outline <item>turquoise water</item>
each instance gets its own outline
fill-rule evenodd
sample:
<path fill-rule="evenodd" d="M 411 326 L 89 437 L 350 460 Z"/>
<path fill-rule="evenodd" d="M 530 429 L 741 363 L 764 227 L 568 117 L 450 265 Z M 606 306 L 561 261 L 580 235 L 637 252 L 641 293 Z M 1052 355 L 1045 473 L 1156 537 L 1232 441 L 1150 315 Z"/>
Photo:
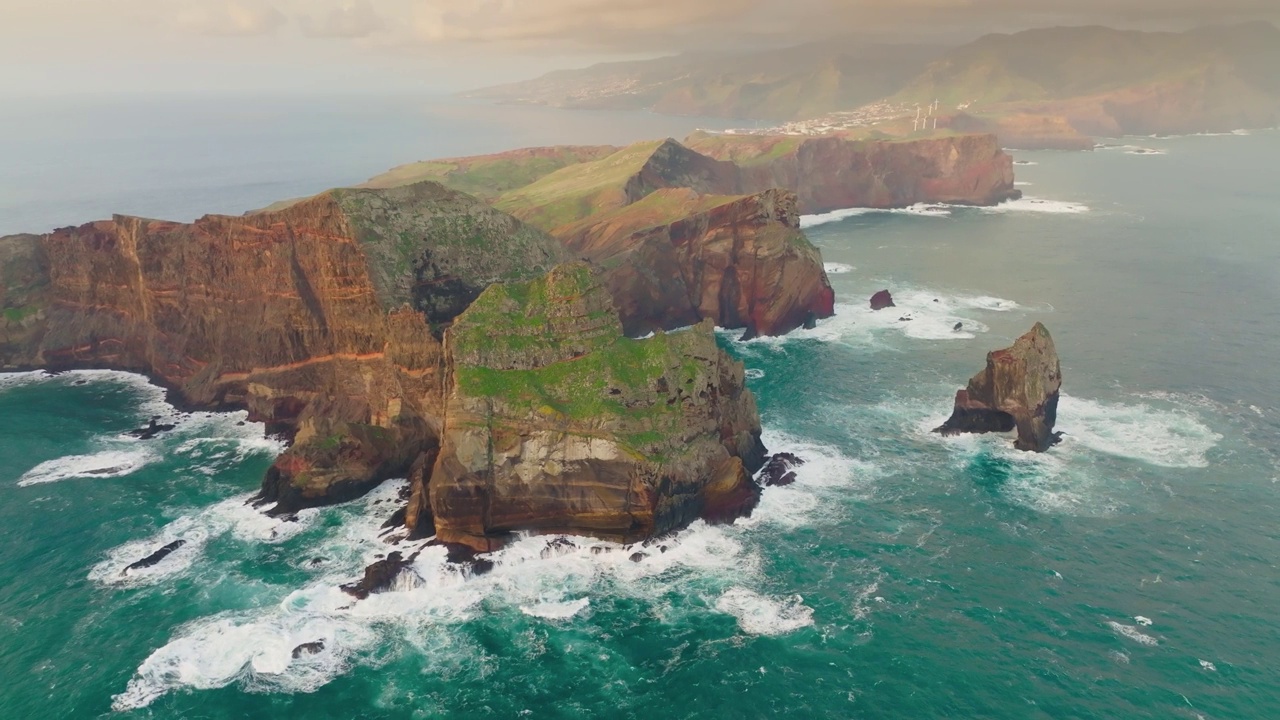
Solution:
<path fill-rule="evenodd" d="M 1280 186 L 1269 160 L 1280 156 L 1280 134 L 1140 140 L 1166 154 L 1024 153 L 1016 172 L 1031 199 L 995 210 L 949 208 L 855 214 L 809 228 L 830 266 L 840 313 L 810 332 L 730 346 L 749 367 L 772 447 L 808 458 L 796 486 L 769 489 L 753 518 L 730 527 L 695 526 L 635 564 L 629 549 L 593 554 L 588 546 L 543 557 L 546 539 L 529 538 L 498 554 L 493 574 L 464 579 L 427 552 L 416 566 L 425 582 L 354 605 L 334 589 L 388 547 L 376 536 L 397 489 L 395 482 L 350 505 L 303 513 L 296 524 L 271 521 L 242 506 L 277 447 L 237 415 L 183 417 L 175 433 L 147 443 L 119 435 L 165 407 L 158 391 L 130 376 L 102 373 L 0 378 L 0 674 L 0 706 L 11 717 L 602 717 L 771 717 L 791 714 L 838 718 L 1267 718 L 1280 716 L 1279 572 L 1280 388 L 1273 371 L 1280 348 Z M 953 394 L 982 364 L 986 350 L 1005 345 L 1039 319 L 1052 330 L 1064 362 L 1063 443 L 1044 456 L 1017 453 L 999 437 L 940 438 L 928 431 L 948 415 Z M 121 575 L 128 563 L 179 537 L 188 544 L 148 572 Z M 900 307 L 875 314 L 864 308 L 871 292 L 888 287 Z M 291 648 L 320 638 L 326 650 L 294 661 Z M 116 468 L 115 476 L 84 476 L 94 468 Z"/>

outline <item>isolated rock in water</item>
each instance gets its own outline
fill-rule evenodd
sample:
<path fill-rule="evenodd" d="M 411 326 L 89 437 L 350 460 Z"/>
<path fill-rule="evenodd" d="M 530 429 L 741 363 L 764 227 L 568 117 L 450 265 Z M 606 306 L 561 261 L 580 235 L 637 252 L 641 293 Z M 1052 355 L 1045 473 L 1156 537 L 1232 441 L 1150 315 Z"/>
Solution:
<path fill-rule="evenodd" d="M 127 573 L 133 570 L 142 569 L 154 566 L 185 544 L 185 540 L 178 539 L 168 544 L 144 558 L 131 564 L 124 569 L 123 573 Z"/>
<path fill-rule="evenodd" d="M 138 439 L 145 440 L 151 439 L 163 432 L 167 432 L 172 430 L 177 426 L 174 424 L 158 424 L 156 418 L 152 418 L 149 422 L 148 426 L 130 431 L 127 434 Z"/>
<path fill-rule="evenodd" d="M 994 351 L 988 354 L 986 368 L 973 377 L 966 388 L 957 392 L 953 415 L 935 431 L 944 434 L 1004 432 L 1016 429 L 1019 434 L 1014 446 L 1022 450 L 1043 452 L 1058 441 L 1060 435 L 1053 432 L 1061 383 L 1061 369 L 1052 338 L 1044 326 L 1038 322 L 1028 333 L 1018 338 L 1010 348 Z"/>
<path fill-rule="evenodd" d="M 870 306 L 873 311 L 878 311 L 887 308 L 896 306 L 888 289 L 876 292 L 870 299 Z"/>
<path fill-rule="evenodd" d="M 963 327 L 963 323 L 961 322 L 957 322 L 953 327 L 953 331 L 959 332 Z"/>
<path fill-rule="evenodd" d="M 323 651 L 325 647 L 323 641 L 315 641 L 301 644 L 293 649 L 292 654 L 292 659 L 298 659 L 305 655 L 312 655 L 317 654 Z"/>

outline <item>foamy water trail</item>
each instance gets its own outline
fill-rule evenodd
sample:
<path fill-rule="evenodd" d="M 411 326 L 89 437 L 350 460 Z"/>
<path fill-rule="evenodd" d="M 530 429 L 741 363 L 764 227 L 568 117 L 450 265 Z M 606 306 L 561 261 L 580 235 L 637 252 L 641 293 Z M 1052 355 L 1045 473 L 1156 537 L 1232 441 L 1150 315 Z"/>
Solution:
<path fill-rule="evenodd" d="M 913 424 L 918 437 L 953 448 L 960 463 L 994 463 L 1003 468 L 1003 493 L 1012 500 L 1041 512 L 1081 515 L 1109 515 L 1123 505 L 1123 490 L 1109 483 L 1113 473 L 1100 464 L 1113 457 L 1163 468 L 1199 468 L 1208 466 L 1208 453 L 1224 438 L 1189 409 L 1157 409 L 1145 402 L 1115 403 L 1061 395 L 1056 429 L 1064 433 L 1061 443 L 1045 453 L 1025 453 L 1012 448 L 1012 434 L 943 436 L 930 432 L 946 418 L 936 409 L 922 411 Z"/>
<path fill-rule="evenodd" d="M 1015 301 L 989 296 L 959 295 L 931 290 L 906 287 L 890 287 L 896 306 L 873 312 L 868 303 L 841 303 L 836 306 L 834 317 L 819 321 L 814 329 L 798 329 L 782 337 L 761 337 L 740 345 L 745 349 L 781 346 L 790 342 L 809 340 L 863 347 L 879 345 L 882 334 L 897 334 L 917 340 L 970 340 L 990 329 L 980 318 L 986 313 L 1026 310 Z"/>
<path fill-rule="evenodd" d="M 1071 215 L 1087 214 L 1092 210 L 1086 205 L 1079 203 L 1046 199 L 1024 195 L 1022 198 L 1003 202 L 996 206 L 976 208 L 978 211 L 990 214 L 1011 213 L 1037 213 Z"/>
<path fill-rule="evenodd" d="M 813 624 L 813 611 L 804 604 L 801 595 L 793 595 L 782 598 L 773 598 L 742 587 L 733 587 L 721 595 L 715 603 L 716 610 L 735 616 L 741 629 L 748 634 L 771 636 L 786 634 Z"/>
<path fill-rule="evenodd" d="M 131 587 L 150 585 L 183 573 L 202 557 L 209 540 L 229 536 L 241 542 L 275 544 L 284 543 L 308 529 L 321 512 L 315 509 L 304 510 L 285 518 L 272 518 L 247 503 L 254 495 L 247 493 L 220 502 L 195 512 L 178 517 L 149 538 L 126 543 L 109 551 L 106 558 L 91 569 L 87 577 L 98 584 Z M 165 546 L 179 540 L 184 544 L 152 567 L 127 571 L 127 567 Z"/>
<path fill-rule="evenodd" d="M 106 450 L 91 454 L 66 456 L 43 462 L 22 475 L 17 482 L 19 488 L 77 478 L 104 478 L 119 477 L 130 474 L 160 459 L 157 454 L 146 448 L 123 450 Z"/>
<path fill-rule="evenodd" d="M 452 647 L 465 643 L 458 626 L 484 615 L 512 613 L 551 623 L 585 622 L 598 600 L 630 598 L 647 606 L 654 618 L 674 623 L 691 614 L 712 612 L 733 615 L 744 634 L 779 635 L 813 625 L 813 612 L 798 596 L 761 591 L 763 555 L 751 538 L 762 528 L 788 529 L 835 519 L 839 501 L 857 496 L 857 486 L 878 476 L 874 466 L 849 459 L 834 448 L 770 432 L 763 438 L 772 451 L 794 451 L 806 460 L 792 486 L 765 489 L 761 504 L 751 517 L 731 526 L 709 526 L 701 521 L 662 539 L 626 545 L 579 537 L 524 536 L 487 557 L 495 564 L 491 572 L 477 576 L 447 561 L 445 548 L 401 541 L 388 543 L 380 525 L 398 501 L 403 481 L 385 483 L 360 501 L 314 513 L 338 513 L 343 522 L 302 551 L 297 566 L 314 573 L 314 581 L 264 610 L 207 617 L 179 628 L 170 641 L 147 658 L 112 707 L 122 711 L 143 707 L 176 688 L 205 689 L 236 684 L 246 691 L 309 692 L 373 657 L 376 648 L 433 643 Z M 412 566 L 415 580 L 357 602 L 338 587 L 359 577 L 366 565 L 394 549 L 407 554 L 421 552 Z M 148 544 L 183 535 L 187 528 L 208 528 L 209 535 L 238 531 L 259 539 L 271 530 L 243 516 L 228 501 L 169 526 Z M 100 568 L 104 577 L 145 548 L 132 545 Z M 293 659 L 294 649 L 319 641 L 325 650 Z M 690 599 L 673 605 L 673 595 Z M 229 514 L 239 519 L 216 522 Z"/>
<path fill-rule="evenodd" d="M 1156 638 L 1141 632 L 1137 627 L 1132 626 L 1109 620 L 1106 624 L 1112 631 L 1121 636 L 1142 645 L 1152 647 L 1159 644 Z"/>
<path fill-rule="evenodd" d="M 907 215 L 920 217 L 943 218 L 950 217 L 953 207 L 942 204 L 935 204 L 919 203 L 910 206 L 899 208 L 850 208 L 837 210 L 819 214 L 805 215 L 800 217 L 800 227 L 803 229 L 831 223 L 839 222 L 849 218 L 877 214 Z"/>
<path fill-rule="evenodd" d="M 174 429 L 149 440 L 140 440 L 125 434 L 105 434 L 92 439 L 95 452 L 64 456 L 39 463 L 21 476 L 17 484 L 22 487 L 74 479 L 123 477 L 161 461 L 169 454 L 182 455 L 198 462 L 201 472 L 211 475 L 238 464 L 251 454 L 278 454 L 285 447 L 280 440 L 266 437 L 263 424 L 248 422 L 246 412 L 213 413 L 209 412 L 181 413 L 166 401 L 164 390 L 152 384 L 143 376 L 125 372 L 81 370 L 52 375 L 40 372 L 0 375 L 0 390 L 36 384 L 116 386 L 133 395 L 136 424 L 141 427 L 150 418 L 159 418 L 162 423 L 175 425 Z"/>
<path fill-rule="evenodd" d="M 849 273 L 856 269 L 852 266 L 847 264 L 832 262 L 826 262 L 824 265 L 824 271 L 829 275 Z"/>

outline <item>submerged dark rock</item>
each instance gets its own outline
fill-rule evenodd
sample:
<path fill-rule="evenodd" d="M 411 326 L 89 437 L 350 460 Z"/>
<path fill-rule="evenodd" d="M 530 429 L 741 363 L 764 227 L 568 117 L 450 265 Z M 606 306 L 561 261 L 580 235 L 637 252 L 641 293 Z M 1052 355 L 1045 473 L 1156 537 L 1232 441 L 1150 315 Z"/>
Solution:
<path fill-rule="evenodd" d="M 794 483 L 798 477 L 791 470 L 804 464 L 804 460 L 791 453 L 782 452 L 771 456 L 759 474 L 759 482 L 765 486 L 784 486 Z"/>
<path fill-rule="evenodd" d="M 870 298 L 870 306 L 873 311 L 877 311 L 891 307 L 896 307 L 891 294 L 889 290 L 885 289 L 877 292 Z"/>
<path fill-rule="evenodd" d="M 953 331 L 958 331 L 962 330 L 963 326 L 963 322 L 957 322 L 953 327 Z"/>
<path fill-rule="evenodd" d="M 292 654 L 292 659 L 298 659 L 305 655 L 312 655 L 317 654 L 323 651 L 325 646 L 323 641 L 315 641 L 301 644 L 293 649 Z"/>
<path fill-rule="evenodd" d="M 126 434 L 141 440 L 147 440 L 152 439 L 161 433 L 173 430 L 177 426 L 174 424 L 162 424 L 157 422 L 158 418 L 152 418 L 149 422 L 148 426 L 129 431 Z"/>
<path fill-rule="evenodd" d="M 1061 379 L 1060 363 L 1050 334 L 1042 324 L 1037 323 L 1032 330 L 1016 340 L 1010 348 L 994 351 L 988 354 L 986 368 L 973 377 L 966 388 L 957 392 L 952 416 L 934 431 L 947 435 L 966 433 L 1006 432 L 1016 429 L 1018 434 L 1015 447 L 1021 450 L 1043 452 L 1057 442 L 1062 434 L 1054 432 Z"/>
<path fill-rule="evenodd" d="M 151 567 L 157 564 L 185 544 L 185 540 L 178 539 L 164 546 L 147 556 L 127 566 L 121 573 L 126 574 L 131 571 Z"/>

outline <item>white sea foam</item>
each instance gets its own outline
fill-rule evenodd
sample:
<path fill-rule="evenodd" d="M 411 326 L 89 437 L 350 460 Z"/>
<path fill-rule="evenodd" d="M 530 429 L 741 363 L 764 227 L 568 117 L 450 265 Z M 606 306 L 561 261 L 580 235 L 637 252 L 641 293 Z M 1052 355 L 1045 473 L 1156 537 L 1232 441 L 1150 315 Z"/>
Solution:
<path fill-rule="evenodd" d="M 231 616 L 213 616 L 185 626 L 143 663 L 114 706 L 122 711 L 141 707 L 177 688 L 207 688 L 238 684 L 247 691 L 303 692 L 313 690 L 360 662 L 375 662 L 374 649 L 404 645 L 454 645 L 463 640 L 452 629 L 480 613 L 519 613 L 551 620 L 569 619 L 588 610 L 594 596 L 633 597 L 649 604 L 653 615 L 668 623 L 707 610 L 696 603 L 671 603 L 671 594 L 728 597 L 716 611 L 734 613 L 747 632 L 781 633 L 812 623 L 812 611 L 797 600 L 764 597 L 752 604 L 749 586 L 761 575 L 762 557 L 744 542 L 747 526 L 712 526 L 699 522 L 662 540 L 626 545 L 575 537 L 552 546 L 550 537 L 523 537 L 487 557 L 495 564 L 492 572 L 474 577 L 446 561 L 446 549 L 405 542 L 386 543 L 379 525 L 391 511 L 403 483 L 388 482 L 354 504 L 323 510 L 343 518 L 325 537 L 310 544 L 305 556 L 325 557 L 323 564 L 302 566 L 314 573 L 315 581 L 289 594 L 278 606 Z M 337 587 L 358 577 L 365 566 L 393 548 L 408 555 L 420 550 L 411 570 L 422 579 L 357 602 Z M 798 497 L 809 486 L 844 483 L 819 453 L 809 450 L 800 481 L 790 488 L 771 488 L 777 495 L 793 488 Z M 323 638 L 326 649 L 318 655 L 292 659 L 292 647 Z M 763 503 L 756 515 L 759 522 L 772 511 Z M 775 451 L 785 446 L 774 437 L 767 438 Z M 266 638 L 268 643 L 247 642 L 246 638 Z"/>
<path fill-rule="evenodd" d="M 716 600 L 715 608 L 737 618 L 739 626 L 744 632 L 754 635 L 776 636 L 792 632 L 801 628 L 813 625 L 813 610 L 803 604 L 803 599 L 799 594 L 778 599 L 772 598 L 742 587 L 731 587 Z"/>
<path fill-rule="evenodd" d="M 898 208 L 847 208 L 819 214 L 805 215 L 800 217 L 800 225 L 802 229 L 841 221 L 854 217 L 879 214 L 890 214 L 940 218 L 951 217 L 953 207 L 943 204 L 918 203 L 910 206 Z"/>
<path fill-rule="evenodd" d="M 95 370 L 79 370 L 53 375 L 36 372 L 0 375 L 0 389 L 34 383 L 75 384 L 86 383 L 122 387 L 134 395 L 133 402 L 138 423 L 143 424 L 147 418 L 158 417 L 165 423 L 175 425 L 174 429 L 149 440 L 141 440 L 125 434 L 99 436 L 92 441 L 100 449 L 95 452 L 61 457 L 46 461 L 29 470 L 17 481 L 20 487 L 77 478 L 104 478 L 125 476 L 161 460 L 166 454 L 173 453 L 204 461 L 203 469 L 208 475 L 236 465 L 249 455 L 259 453 L 279 454 L 284 446 L 280 440 L 266 437 L 263 424 L 247 422 L 247 412 L 213 413 L 207 412 L 181 413 L 166 402 L 164 390 L 152 384 L 144 376 L 123 372 Z"/>
<path fill-rule="evenodd" d="M 1212 662 L 1203 660 L 1198 660 L 1200 667 L 1206 671 L 1215 672 L 1217 671 L 1216 665 Z"/>
<path fill-rule="evenodd" d="M 1134 626 L 1125 625 L 1121 623 L 1113 621 L 1107 621 L 1107 626 L 1119 635 L 1145 646 L 1154 646 L 1158 645 L 1158 640 L 1154 637 L 1143 633 Z"/>
<path fill-rule="evenodd" d="M 521 605 L 520 610 L 523 614 L 533 617 L 555 620 L 563 620 L 576 616 L 590 605 L 590 598 L 582 598 L 577 600 L 558 602 L 545 602 L 534 605 Z"/>
<path fill-rule="evenodd" d="M 1033 183 L 1026 181 L 1014 181 L 1014 185 L 1019 187 L 1032 186 Z"/>
<path fill-rule="evenodd" d="M 1017 166 L 1035 166 L 1040 164 L 1036 161 L 1032 161 L 1016 160 L 1012 163 Z"/>
<path fill-rule="evenodd" d="M 1117 404 L 1064 395 L 1060 399 L 1057 428 L 1065 432 L 1064 447 L 1079 444 L 1098 452 L 1136 460 L 1157 466 L 1175 468 L 1204 467 L 1208 465 L 1207 454 L 1223 438 L 1193 414 L 1185 411 L 1155 409 L 1146 404 Z"/>
<path fill-rule="evenodd" d="M 972 339 L 990 329 L 978 319 L 982 313 L 1015 311 L 1022 308 L 1017 302 L 989 296 L 974 296 L 947 294 L 929 289 L 891 288 L 896 306 L 873 312 L 868 303 L 842 303 L 836 306 L 836 316 L 820 321 L 814 329 L 799 329 L 782 338 L 758 338 L 746 344 L 775 345 L 804 339 L 860 345 L 875 341 L 881 333 L 898 333 L 918 340 L 957 340 Z"/>
<path fill-rule="evenodd" d="M 1139 615 L 1134 617 L 1135 622 L 1139 625 L 1144 627 L 1148 627 L 1152 625 L 1153 621 L 1151 619 L 1144 616 Z"/>
<path fill-rule="evenodd" d="M 22 487 L 77 478 L 103 478 L 118 477 L 130 474 L 158 460 L 160 457 L 145 447 L 125 450 L 107 450 L 91 454 L 66 456 L 43 462 L 30 470 L 20 477 L 17 484 Z"/>
<path fill-rule="evenodd" d="M 1051 214 L 1085 214 L 1092 211 L 1089 207 L 1080 203 L 1044 199 L 1025 195 L 1021 198 L 1003 202 L 996 206 L 977 208 L 981 212 L 992 214 L 1029 212 Z"/>
<path fill-rule="evenodd" d="M 828 275 L 843 274 L 849 273 L 856 269 L 854 266 L 846 264 L 834 262 L 826 262 L 824 265 L 824 270 Z"/>
<path fill-rule="evenodd" d="M 315 509 L 304 510 L 288 518 L 272 518 L 247 503 L 253 494 L 244 494 L 214 504 L 196 512 L 178 517 L 149 538 L 126 543 L 109 551 L 106 558 L 91 569 L 87 578 L 102 585 L 129 586 L 151 585 L 184 572 L 201 557 L 207 544 L 211 539 L 229 535 L 242 542 L 277 544 L 284 542 L 306 530 L 321 512 Z M 126 572 L 124 568 L 178 539 L 185 543 L 152 567 Z"/>
<path fill-rule="evenodd" d="M 334 513 L 343 519 L 322 538 L 310 543 L 300 566 L 315 574 L 313 582 L 290 593 L 277 605 L 246 613 L 210 616 L 180 628 L 169 642 L 146 659 L 113 706 L 119 711 L 143 707 L 169 691 L 181 688 L 204 689 L 237 684 L 247 691 L 310 692 L 361 662 L 377 662 L 374 649 L 408 645 L 433 654 L 466 642 L 453 628 L 481 613 L 518 613 L 551 621 L 564 621 L 587 612 L 596 597 L 631 597 L 647 604 L 655 617 L 669 623 L 709 609 L 699 603 L 671 602 L 673 594 L 715 598 L 710 609 L 735 616 L 744 633 L 778 635 L 813 624 L 813 613 L 798 596 L 774 597 L 750 588 L 761 577 L 762 557 L 745 539 L 755 525 L 770 524 L 784 528 L 822 521 L 817 499 L 828 509 L 851 495 L 851 485 L 874 475 L 874 467 L 849 460 L 836 449 L 769 432 L 763 438 L 771 450 L 796 452 L 806 460 L 794 485 L 768 489 L 752 518 L 730 526 L 710 526 L 700 521 L 664 539 L 627 545 L 579 537 L 524 536 L 488 556 L 495 567 L 479 577 L 446 562 L 446 549 L 401 540 L 389 542 L 379 526 L 395 506 L 404 482 L 386 482 L 360 501 L 311 513 Z M 190 537 L 202 527 L 211 539 L 226 532 L 279 541 L 280 525 L 228 500 L 173 523 L 147 543 L 120 549 L 95 574 L 95 579 L 109 577 L 168 537 Z M 357 602 L 337 587 L 358 578 L 366 565 L 393 549 L 405 554 L 420 553 L 411 566 L 415 580 Z M 319 640 L 326 646 L 320 654 L 292 658 L 293 647 Z M 168 570 L 181 572 L 179 556 Z M 313 566 L 309 557 L 325 558 Z"/>
<path fill-rule="evenodd" d="M 744 374 L 746 379 L 751 380 L 756 380 L 764 378 L 766 373 L 762 370 L 754 368 L 747 368 Z"/>
<path fill-rule="evenodd" d="M 773 430 L 765 430 L 762 440 L 771 453 L 788 452 L 800 457 L 805 463 L 795 468 L 796 481 L 788 486 L 764 488 L 759 505 L 750 517 L 737 520 L 738 527 L 751 528 L 766 525 L 790 529 L 831 521 L 839 517 L 842 501 L 860 498 L 859 486 L 865 486 L 882 474 L 877 466 L 866 461 L 849 458 L 833 446 L 813 443 Z"/>

